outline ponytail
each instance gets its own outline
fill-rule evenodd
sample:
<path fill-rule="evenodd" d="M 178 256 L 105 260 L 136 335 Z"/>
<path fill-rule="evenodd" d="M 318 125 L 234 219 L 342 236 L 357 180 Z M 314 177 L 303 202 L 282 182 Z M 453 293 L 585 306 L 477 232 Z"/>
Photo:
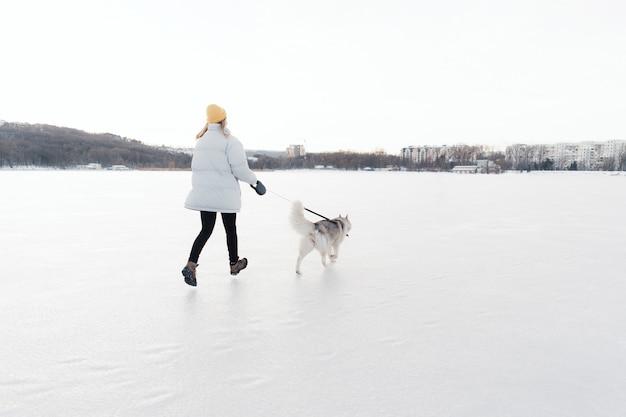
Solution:
<path fill-rule="evenodd" d="M 221 126 L 221 129 L 225 137 L 229 137 L 230 135 L 230 130 L 226 127 L 227 125 L 227 119 L 225 119 L 220 122 L 219 122 Z"/>

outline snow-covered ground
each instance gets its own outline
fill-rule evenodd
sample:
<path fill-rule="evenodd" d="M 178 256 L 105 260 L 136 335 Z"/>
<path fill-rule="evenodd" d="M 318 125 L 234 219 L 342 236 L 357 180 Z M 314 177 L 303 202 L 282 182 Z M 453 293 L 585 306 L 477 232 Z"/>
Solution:
<path fill-rule="evenodd" d="M 626 175 L 603 173 L 535 173 L 492 175 L 466 175 L 388 172 L 258 172 L 268 189 L 288 199 L 301 199 L 308 208 L 328 216 L 348 213 L 354 227 L 341 249 L 339 261 L 324 270 L 316 253 L 304 259 L 302 277 L 294 273 L 298 237 L 288 224 L 289 202 L 271 193 L 259 197 L 247 186 L 242 186 L 244 208 L 238 219 L 241 255 L 249 258 L 250 266 L 234 279 L 229 275 L 224 232 L 219 222 L 201 257 L 196 289 L 185 285 L 180 272 L 199 227 L 199 215 L 182 207 L 190 182 L 190 172 L 126 172 L 0 171 L 0 328 L 2 340 L 0 360 L 0 416 L 300 416 L 494 416 L 626 416 Z"/>

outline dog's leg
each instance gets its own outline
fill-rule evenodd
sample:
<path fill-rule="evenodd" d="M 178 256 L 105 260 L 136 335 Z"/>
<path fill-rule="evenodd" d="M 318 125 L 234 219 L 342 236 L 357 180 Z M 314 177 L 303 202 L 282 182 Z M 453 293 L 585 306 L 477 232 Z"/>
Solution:
<path fill-rule="evenodd" d="M 327 258 L 327 254 L 324 252 L 320 252 L 321 254 L 321 260 L 324 267 L 328 266 L 327 265 L 326 258 Z"/>
<path fill-rule="evenodd" d="M 329 257 L 332 261 L 333 255 L 332 256 L 333 250 L 333 248 L 329 243 L 328 241 L 324 240 L 320 242 L 319 247 L 318 245 L 316 249 L 320 251 L 320 255 L 322 255 L 322 265 L 326 266 L 326 258 Z"/>
<path fill-rule="evenodd" d="M 341 242 L 336 242 L 331 245 L 331 251 L 330 258 L 332 262 L 336 262 L 336 261 L 338 258 L 339 246 Z"/>
<path fill-rule="evenodd" d="M 314 248 L 314 244 L 309 236 L 305 236 L 301 241 L 300 245 L 299 254 L 296 265 L 296 273 L 301 275 L 301 263 L 304 257 L 311 252 Z"/>
<path fill-rule="evenodd" d="M 323 236 L 315 242 L 315 246 L 316 248 L 320 253 L 321 257 L 321 261 L 324 267 L 328 266 L 327 265 L 327 258 L 332 252 L 332 248 L 330 244 L 328 241 L 326 236 Z"/>

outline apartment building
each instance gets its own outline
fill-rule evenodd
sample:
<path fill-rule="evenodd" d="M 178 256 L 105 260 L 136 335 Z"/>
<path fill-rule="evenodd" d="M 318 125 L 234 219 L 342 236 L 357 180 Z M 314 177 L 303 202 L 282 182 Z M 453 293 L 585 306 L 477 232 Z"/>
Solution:
<path fill-rule="evenodd" d="M 401 156 L 404 161 L 409 161 L 416 164 L 434 164 L 441 160 L 448 162 L 476 162 L 480 148 L 476 146 L 458 145 L 446 146 L 448 145 L 434 146 L 425 145 L 423 146 L 410 146 L 401 149 Z"/>
<path fill-rule="evenodd" d="M 288 157 L 302 157 L 306 156 L 304 145 L 295 145 L 291 144 L 286 150 L 286 154 L 284 154 Z"/>
<path fill-rule="evenodd" d="M 514 169 L 525 169 L 529 167 L 539 167 L 547 161 L 551 161 L 553 169 L 560 170 L 571 169 L 575 167 L 580 170 L 614 170 L 623 168 L 626 158 L 626 140 L 612 140 L 607 142 L 587 141 L 576 143 L 565 143 L 534 145 L 518 144 L 507 147 L 505 155 L 508 165 Z"/>

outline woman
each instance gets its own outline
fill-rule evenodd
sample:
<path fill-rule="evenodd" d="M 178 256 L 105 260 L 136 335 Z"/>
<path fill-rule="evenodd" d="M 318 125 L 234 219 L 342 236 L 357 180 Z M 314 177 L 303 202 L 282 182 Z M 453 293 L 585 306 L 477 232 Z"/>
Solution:
<path fill-rule="evenodd" d="M 201 132 L 196 136 L 197 141 L 192 160 L 192 188 L 185 202 L 185 207 L 192 210 L 200 211 L 202 227 L 192 246 L 187 265 L 183 268 L 182 273 L 187 284 L 196 286 L 196 270 L 200 253 L 213 232 L 218 211 L 220 213 L 226 233 L 231 275 L 236 275 L 247 266 L 248 262 L 246 258 L 239 259 L 236 225 L 236 213 L 241 209 L 241 194 L 239 180 L 248 183 L 261 195 L 265 192 L 264 186 L 258 181 L 256 176 L 249 168 L 243 145 L 226 128 L 226 111 L 213 103 L 206 108 L 207 122 Z"/>

